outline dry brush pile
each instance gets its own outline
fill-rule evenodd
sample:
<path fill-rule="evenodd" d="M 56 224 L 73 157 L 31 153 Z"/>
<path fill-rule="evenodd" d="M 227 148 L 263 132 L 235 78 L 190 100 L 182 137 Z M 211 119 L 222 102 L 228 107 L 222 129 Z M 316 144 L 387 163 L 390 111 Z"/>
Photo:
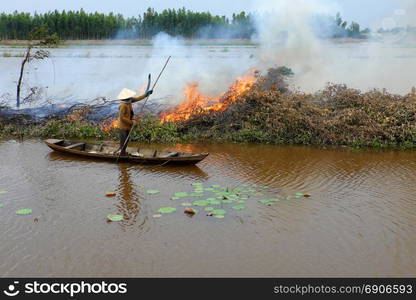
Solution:
<path fill-rule="evenodd" d="M 289 91 L 283 79 L 275 72 L 269 71 L 268 75 L 259 79 L 255 87 L 238 101 L 230 105 L 227 110 L 220 112 L 212 112 L 208 114 L 196 115 L 190 119 L 178 125 L 178 130 L 186 136 L 207 139 L 231 140 L 239 142 L 253 142 L 295 144 L 338 145 L 361 146 L 399 146 L 412 147 L 416 146 L 416 92 L 414 88 L 411 93 L 403 96 L 391 94 L 385 91 L 375 90 L 364 92 L 341 85 L 330 84 L 323 90 L 313 94 Z"/>
<path fill-rule="evenodd" d="M 181 141 L 191 142 L 198 141 L 224 141 L 284 144 L 369 146 L 376 147 L 395 146 L 411 148 L 416 147 L 416 89 L 404 96 L 391 94 L 383 90 L 375 90 L 364 92 L 341 85 L 329 84 L 324 90 L 311 94 L 290 90 L 284 76 L 290 75 L 290 68 L 270 69 L 265 76 L 259 77 L 254 87 L 222 111 L 196 112 L 189 120 L 176 123 L 161 123 L 158 118 L 146 115 L 132 133 L 132 141 L 171 143 Z M 116 111 L 110 110 L 107 104 L 95 106 L 75 106 L 70 109 L 40 121 L 36 121 L 20 116 L 6 118 L 0 113 L 0 137 L 14 136 L 23 137 L 117 139 L 119 134 L 114 130 L 103 130 L 105 121 L 115 117 Z"/>

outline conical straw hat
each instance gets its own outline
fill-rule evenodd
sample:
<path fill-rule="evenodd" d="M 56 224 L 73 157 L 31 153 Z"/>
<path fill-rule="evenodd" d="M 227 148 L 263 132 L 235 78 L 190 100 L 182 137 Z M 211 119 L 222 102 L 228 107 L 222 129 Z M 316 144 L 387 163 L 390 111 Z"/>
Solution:
<path fill-rule="evenodd" d="M 118 94 L 117 99 L 122 100 L 130 98 L 135 96 L 136 94 L 137 93 L 129 89 L 125 88 Z"/>

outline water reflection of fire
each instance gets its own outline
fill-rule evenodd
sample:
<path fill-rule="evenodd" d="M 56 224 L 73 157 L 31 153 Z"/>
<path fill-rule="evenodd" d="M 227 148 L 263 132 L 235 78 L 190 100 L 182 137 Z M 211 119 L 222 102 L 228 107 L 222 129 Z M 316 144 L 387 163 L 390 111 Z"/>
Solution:
<path fill-rule="evenodd" d="M 235 82 L 230 87 L 228 91 L 217 97 L 213 97 L 203 94 L 198 90 L 199 84 L 194 82 L 187 84 L 184 91 L 185 97 L 181 104 L 172 110 L 162 114 L 161 118 L 161 122 L 175 122 L 188 120 L 191 116 L 202 113 L 225 110 L 230 104 L 234 102 L 242 95 L 251 89 L 255 83 L 257 71 L 253 70 L 250 75 L 246 75 L 237 78 Z"/>

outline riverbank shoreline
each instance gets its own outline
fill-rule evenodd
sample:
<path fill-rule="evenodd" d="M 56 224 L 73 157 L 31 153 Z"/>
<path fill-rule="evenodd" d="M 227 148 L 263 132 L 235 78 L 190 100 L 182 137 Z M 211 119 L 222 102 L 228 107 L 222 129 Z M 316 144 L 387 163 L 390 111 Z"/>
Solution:
<path fill-rule="evenodd" d="M 416 149 L 416 139 L 412 140 L 407 140 L 400 143 L 393 141 L 381 141 L 380 139 L 366 140 L 358 137 L 349 143 L 340 143 L 336 141 L 332 143 L 315 143 L 295 139 L 291 141 L 280 139 L 265 139 L 264 136 L 268 132 L 260 132 L 257 128 L 246 129 L 232 133 L 226 132 L 222 135 L 217 132 L 208 130 L 203 130 L 197 127 L 186 127 L 173 123 L 162 123 L 156 118 L 150 116 L 141 120 L 133 131 L 131 137 L 131 142 L 167 144 L 188 143 L 232 143 L 244 145 L 248 143 L 253 144 L 296 146 L 333 147 L 361 148 L 380 149 L 403 150 Z M 47 121 L 27 122 L 24 124 L 0 121 L 0 139 L 4 140 L 11 139 L 45 139 L 49 138 L 77 140 L 113 141 L 117 142 L 119 138 L 117 129 L 104 130 L 105 125 L 102 123 L 83 121 L 78 121 L 74 122 L 63 119 L 56 119 Z"/>
<path fill-rule="evenodd" d="M 416 88 L 405 95 L 390 94 L 385 90 L 362 91 L 350 88 L 345 85 L 329 84 L 323 90 L 313 93 L 306 93 L 290 90 L 285 80 L 291 74 L 291 70 L 284 67 L 269 69 L 267 74 L 259 76 L 249 90 L 237 96 L 230 90 L 221 100 L 221 108 L 192 106 L 186 107 L 167 107 L 162 110 L 153 108 L 143 115 L 131 135 L 131 141 L 155 143 L 200 142 L 205 141 L 289 145 L 309 145 L 387 148 L 416 148 Z M 62 111 L 57 111 L 45 114 L 49 108 L 39 108 L 31 114 L 0 107 L 0 138 L 9 136 L 21 138 L 30 137 L 72 139 L 118 140 L 118 132 L 114 128 L 113 120 L 116 116 L 116 111 L 105 105 L 93 105 L 81 104 Z"/>

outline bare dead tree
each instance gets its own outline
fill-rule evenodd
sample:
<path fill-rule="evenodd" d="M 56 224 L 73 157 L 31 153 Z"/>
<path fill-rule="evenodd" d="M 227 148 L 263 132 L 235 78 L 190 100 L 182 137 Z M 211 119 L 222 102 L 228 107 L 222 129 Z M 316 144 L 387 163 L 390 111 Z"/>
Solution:
<path fill-rule="evenodd" d="M 60 41 L 58 36 L 55 34 L 49 36 L 47 27 L 43 26 L 37 28 L 30 33 L 25 55 L 20 67 L 20 71 L 16 91 L 16 107 L 19 108 L 21 103 L 21 89 L 23 78 L 25 66 L 32 60 L 42 60 L 50 56 L 50 52 L 46 50 L 42 49 L 37 49 L 32 55 L 32 51 L 36 46 L 47 47 L 51 47 L 59 45 Z"/>

